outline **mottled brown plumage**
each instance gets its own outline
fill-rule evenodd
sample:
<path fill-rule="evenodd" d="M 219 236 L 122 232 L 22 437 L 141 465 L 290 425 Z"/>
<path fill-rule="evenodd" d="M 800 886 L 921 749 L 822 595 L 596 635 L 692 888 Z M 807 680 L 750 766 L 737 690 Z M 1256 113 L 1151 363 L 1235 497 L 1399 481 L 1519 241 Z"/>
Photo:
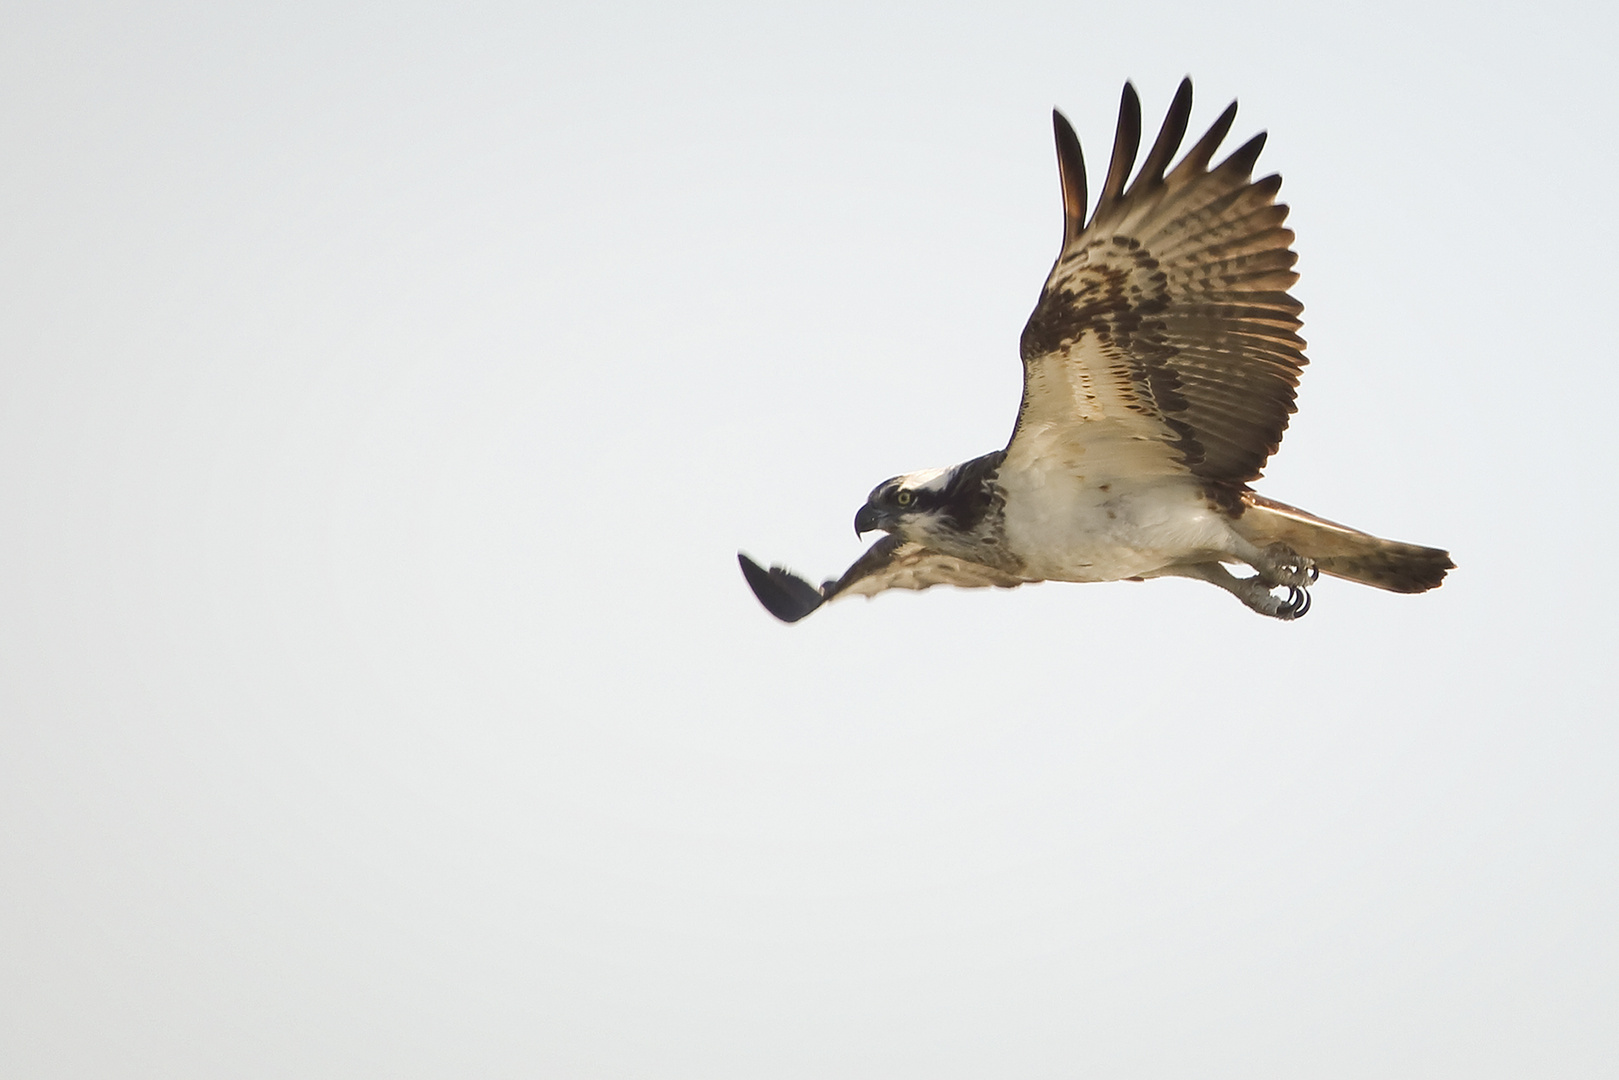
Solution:
<path fill-rule="evenodd" d="M 840 578 L 816 588 L 779 566 L 767 570 L 741 555 L 743 572 L 766 608 L 792 622 L 834 597 L 940 585 L 1007 587 L 1040 580 L 1095 581 L 1181 576 L 1217 584 L 1260 613 L 1291 620 L 1310 610 L 1309 585 L 1320 572 L 1402 593 L 1436 588 L 1453 565 L 1445 551 L 1376 538 L 1256 494 L 1250 488 L 1285 433 L 1304 364 L 1299 305 L 1287 292 L 1297 279 L 1286 206 L 1276 203 L 1280 177 L 1251 178 L 1266 136 L 1254 136 L 1218 165 L 1210 165 L 1236 114 L 1234 102 L 1173 168 L 1169 168 L 1189 125 L 1192 93 L 1188 79 L 1181 84 L 1139 172 L 1131 179 L 1141 135 L 1139 99 L 1129 83 L 1124 87 L 1112 155 L 1089 220 L 1084 162 L 1078 138 L 1061 113 L 1053 113 L 1063 206 L 1063 245 L 1021 337 L 1024 393 L 1007 449 L 956 466 L 897 476 L 875 487 L 856 518 L 856 531 L 889 531 Z M 1235 578 L 1224 565 L 1247 564 L 1254 577 Z"/>
<path fill-rule="evenodd" d="M 1163 173 L 1185 132 L 1191 108 L 1191 82 L 1183 80 L 1141 172 L 1125 191 L 1140 135 L 1140 106 L 1133 87 L 1124 88 L 1115 147 L 1095 212 L 1077 235 L 1068 224 L 1084 218 L 1083 167 L 1076 136 L 1060 113 L 1054 113 L 1064 204 L 1065 242 L 1021 338 L 1026 390 L 1008 455 L 1018 462 L 1031 439 L 1030 453 L 1043 453 L 1052 440 L 1119 456 L 1137 475 L 1186 471 L 1214 485 L 1240 485 L 1257 478 L 1286 429 L 1304 359 L 1299 304 L 1286 291 L 1295 281 L 1292 232 L 1282 227 L 1288 208 L 1273 203 L 1281 178 L 1250 179 L 1264 136 L 1257 136 L 1212 170 L 1207 165 L 1236 112 L 1229 108 L 1173 171 Z"/>

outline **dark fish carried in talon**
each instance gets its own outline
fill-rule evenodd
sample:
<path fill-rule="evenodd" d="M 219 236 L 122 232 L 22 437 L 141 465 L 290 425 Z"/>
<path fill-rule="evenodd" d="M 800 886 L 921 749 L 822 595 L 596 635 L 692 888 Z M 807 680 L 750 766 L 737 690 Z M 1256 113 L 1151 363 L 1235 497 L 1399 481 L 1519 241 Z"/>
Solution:
<path fill-rule="evenodd" d="M 1124 87 L 1113 152 L 1096 206 L 1086 224 L 1087 188 L 1080 143 L 1063 115 L 1053 112 L 1064 214 L 1063 246 L 1021 338 L 1024 393 L 1008 447 L 953 467 L 907 473 L 877 485 L 855 517 L 856 532 L 887 532 L 839 578 L 817 587 L 780 566 L 767 568 L 739 554 L 743 575 L 768 612 L 794 623 L 833 598 L 939 585 L 1009 588 L 1041 580 L 1089 582 L 1181 576 L 1217 584 L 1257 612 L 1284 620 L 1298 619 L 1310 609 L 1310 586 L 1323 574 L 1406 594 L 1434 589 L 1454 565 L 1444 550 L 1381 539 L 1265 497 L 1250 489 L 1287 428 L 1304 359 L 1299 304 L 1288 292 L 1297 279 L 1287 206 L 1275 203 L 1281 177 L 1251 178 L 1266 136 L 1259 134 L 1211 169 L 1210 162 L 1236 117 L 1234 102 L 1171 170 L 1190 117 L 1192 88 L 1184 79 L 1140 170 L 1130 180 L 1140 141 L 1140 104 L 1132 85 Z M 1236 576 L 1227 565 L 1251 567 L 1252 576 Z"/>

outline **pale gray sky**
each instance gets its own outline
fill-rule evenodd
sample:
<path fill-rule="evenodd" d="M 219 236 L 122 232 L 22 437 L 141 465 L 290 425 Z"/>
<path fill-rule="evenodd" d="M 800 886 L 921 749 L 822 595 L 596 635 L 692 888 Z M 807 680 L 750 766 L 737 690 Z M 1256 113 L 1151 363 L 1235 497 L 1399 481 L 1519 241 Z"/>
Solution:
<path fill-rule="evenodd" d="M 0 1073 L 20 1077 L 968 1078 L 973 1077 L 1604 1077 L 1619 1074 L 1619 724 L 1615 723 L 1613 400 L 1619 25 L 1595 4 L 813 6 L 225 5 L 13 4 L 0 27 Z M 895 595 L 840 603 L 791 628 L 761 610 L 736 571 L 737 548 L 821 577 L 859 554 L 848 522 L 874 482 L 1002 446 L 1018 401 L 1017 337 L 1060 240 L 1050 107 L 1066 111 L 1098 169 L 1127 77 L 1154 126 L 1182 74 L 1196 80 L 1195 130 L 1240 97 L 1231 145 L 1264 128 L 1296 230 L 1312 367 L 1264 492 L 1387 536 L 1450 547 L 1460 568 L 1438 593 L 1406 598 L 1325 580 L 1304 622 L 1266 621 L 1212 587 L 1184 581 Z"/>

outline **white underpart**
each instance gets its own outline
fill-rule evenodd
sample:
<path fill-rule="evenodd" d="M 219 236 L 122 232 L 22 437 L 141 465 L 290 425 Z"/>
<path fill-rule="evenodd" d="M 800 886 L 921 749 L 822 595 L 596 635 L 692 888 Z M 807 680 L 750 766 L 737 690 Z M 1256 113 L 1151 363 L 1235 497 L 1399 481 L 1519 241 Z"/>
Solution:
<path fill-rule="evenodd" d="M 1056 462 L 1051 466 L 1016 470 L 1001 469 L 998 480 L 1005 493 L 1005 529 L 1008 548 L 1024 561 L 1023 573 L 1032 579 L 1092 582 L 1156 576 L 1180 566 L 1213 561 L 1245 561 L 1256 553 L 1253 547 L 1234 532 L 1225 516 L 1209 507 L 1196 478 L 1189 476 L 1087 478 Z"/>

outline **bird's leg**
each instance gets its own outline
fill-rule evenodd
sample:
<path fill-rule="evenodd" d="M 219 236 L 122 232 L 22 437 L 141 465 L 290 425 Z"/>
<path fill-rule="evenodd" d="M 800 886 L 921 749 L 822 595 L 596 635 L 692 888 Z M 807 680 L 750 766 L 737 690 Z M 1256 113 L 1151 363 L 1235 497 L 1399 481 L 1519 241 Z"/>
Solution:
<path fill-rule="evenodd" d="M 1230 592 L 1251 609 L 1262 614 L 1284 620 L 1301 618 L 1310 608 L 1310 596 L 1305 586 L 1288 583 L 1273 583 L 1261 574 L 1246 578 L 1238 578 L 1216 561 L 1176 567 L 1162 572 L 1166 575 L 1182 576 L 1210 582 Z M 1283 587 L 1287 589 L 1285 596 L 1278 597 L 1271 593 L 1274 587 Z"/>
<path fill-rule="evenodd" d="M 1300 554 L 1286 544 L 1274 543 L 1263 550 L 1269 565 L 1256 567 L 1263 576 L 1274 584 L 1305 589 L 1319 579 L 1319 570 L 1314 560 Z"/>
<path fill-rule="evenodd" d="M 1314 560 L 1300 554 L 1288 545 L 1278 542 L 1263 548 L 1240 540 L 1233 555 L 1252 566 L 1265 581 L 1274 586 L 1306 589 L 1317 581 L 1319 570 Z"/>

